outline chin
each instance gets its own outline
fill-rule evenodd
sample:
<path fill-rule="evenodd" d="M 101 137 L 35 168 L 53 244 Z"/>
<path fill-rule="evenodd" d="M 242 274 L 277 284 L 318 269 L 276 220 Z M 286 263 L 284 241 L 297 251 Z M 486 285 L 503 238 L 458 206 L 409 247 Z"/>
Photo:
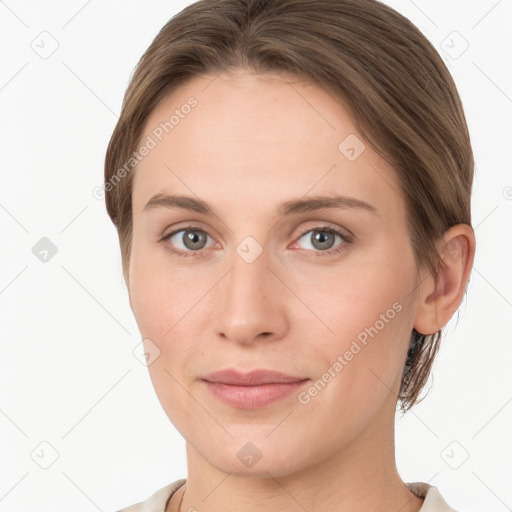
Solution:
<path fill-rule="evenodd" d="M 223 439 L 210 439 L 207 445 L 203 445 L 205 437 L 202 437 L 199 443 L 191 443 L 196 451 L 201 453 L 202 457 L 221 472 L 238 476 L 249 477 L 261 477 L 268 478 L 269 474 L 275 477 L 284 477 L 303 469 L 310 464 L 311 451 L 316 448 L 306 440 L 292 439 L 288 436 L 286 441 L 275 432 L 268 436 L 269 429 L 265 429 L 265 433 L 256 433 L 252 434 L 246 431 L 244 435 L 223 436 Z"/>

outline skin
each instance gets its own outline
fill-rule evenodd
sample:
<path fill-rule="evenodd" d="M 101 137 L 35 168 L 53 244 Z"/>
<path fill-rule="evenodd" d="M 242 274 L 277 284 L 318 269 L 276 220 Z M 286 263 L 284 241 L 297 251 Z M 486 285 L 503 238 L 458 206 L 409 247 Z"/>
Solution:
<path fill-rule="evenodd" d="M 408 490 L 395 468 L 394 417 L 400 382 L 413 327 L 425 334 L 434 333 L 446 324 L 461 302 L 472 264 L 475 244 L 472 229 L 464 224 L 451 228 L 444 237 L 450 253 L 437 280 L 416 265 L 406 224 L 407 214 L 394 170 L 368 146 L 351 162 L 337 147 L 351 133 L 363 140 L 344 106 L 321 88 L 286 75 L 257 74 L 240 70 L 215 76 L 196 77 L 166 97 L 151 114 L 141 141 L 193 95 L 199 103 L 138 165 L 133 184 L 133 235 L 128 274 L 130 304 L 146 346 L 159 348 L 160 354 L 149 366 L 150 377 L 165 413 L 186 440 L 188 475 L 181 510 L 236 511 L 418 511 L 423 501 Z M 229 407 L 210 394 L 200 377 L 217 370 L 266 368 L 309 379 L 303 390 L 309 389 L 351 345 L 352 341 L 398 302 L 402 308 L 307 405 L 299 402 L 297 392 L 264 408 L 252 410 Z M 279 217 L 278 210 L 284 202 L 319 195 L 344 195 L 370 203 L 376 211 L 359 208 L 324 209 Z M 144 209 L 150 198 L 162 193 L 187 195 L 208 202 L 216 216 L 162 206 Z M 328 255 L 311 240 L 315 230 L 326 227 L 353 234 L 352 243 L 335 236 L 326 250 L 342 248 L 339 253 Z M 167 240 L 164 236 L 192 224 L 207 237 L 201 250 L 183 244 L 183 231 Z M 235 249 L 250 235 L 263 252 L 249 264 Z M 248 441 L 257 447 L 262 459 L 246 468 L 236 454 Z M 174 495 L 167 510 L 175 510 L 183 493 Z M 178 256 L 170 248 L 188 251 L 191 256 Z M 256 247 L 241 245 L 253 254 Z"/>

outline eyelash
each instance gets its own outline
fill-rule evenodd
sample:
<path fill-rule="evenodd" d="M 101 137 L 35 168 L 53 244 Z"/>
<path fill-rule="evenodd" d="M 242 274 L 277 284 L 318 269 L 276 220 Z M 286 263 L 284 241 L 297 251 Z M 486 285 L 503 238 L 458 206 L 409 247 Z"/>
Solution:
<path fill-rule="evenodd" d="M 336 255 L 344 250 L 346 245 L 353 242 L 353 237 L 345 233 L 329 227 L 318 226 L 316 227 L 303 230 L 298 236 L 297 241 L 307 233 L 315 231 L 329 233 L 339 236 L 344 242 L 332 249 L 324 251 L 313 251 L 317 257 L 330 256 Z M 188 225 L 172 232 L 162 238 L 162 242 L 170 240 L 174 235 L 182 231 L 198 231 L 210 236 L 205 230 L 198 226 L 194 225 Z M 169 246 L 169 250 L 181 257 L 188 257 L 193 256 L 200 257 L 204 257 L 205 249 L 197 251 L 183 251 L 174 247 Z"/>

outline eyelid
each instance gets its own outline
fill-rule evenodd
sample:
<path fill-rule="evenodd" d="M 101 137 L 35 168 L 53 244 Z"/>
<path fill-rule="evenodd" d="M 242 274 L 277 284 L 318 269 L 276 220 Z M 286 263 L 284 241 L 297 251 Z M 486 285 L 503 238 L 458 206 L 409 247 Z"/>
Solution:
<path fill-rule="evenodd" d="M 297 239 L 302 237 L 305 234 L 311 231 L 320 231 L 322 230 L 338 232 L 345 238 L 350 241 L 354 241 L 355 237 L 351 231 L 341 226 L 331 224 L 327 222 L 323 221 L 312 221 L 312 225 L 308 227 L 301 228 Z"/>
<path fill-rule="evenodd" d="M 300 228 L 296 238 L 300 238 L 306 233 L 313 230 L 330 229 L 334 231 L 342 231 L 346 238 L 352 240 L 355 238 L 352 232 L 346 228 L 323 221 L 310 221 L 310 226 Z M 172 230 L 167 233 L 162 235 L 161 240 L 166 239 L 180 231 L 185 230 L 194 230 L 194 229 L 203 231 L 211 237 L 213 238 L 208 229 L 200 221 L 184 221 L 183 225 L 175 225 Z"/>
<path fill-rule="evenodd" d="M 167 239 L 175 234 L 180 231 L 192 230 L 196 230 L 204 232 L 212 238 L 217 238 L 210 235 L 211 228 L 202 223 L 199 221 L 184 221 L 184 222 L 173 225 L 171 230 L 169 231 L 164 230 L 164 234 L 159 237 L 163 240 Z"/>

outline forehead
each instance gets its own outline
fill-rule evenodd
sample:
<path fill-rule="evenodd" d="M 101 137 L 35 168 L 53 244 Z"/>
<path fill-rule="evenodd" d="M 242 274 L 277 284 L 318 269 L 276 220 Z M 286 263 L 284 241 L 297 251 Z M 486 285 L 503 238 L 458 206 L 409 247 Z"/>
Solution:
<path fill-rule="evenodd" d="M 248 196 L 262 206 L 309 194 L 327 193 L 357 196 L 363 201 L 385 203 L 395 211 L 401 199 L 395 171 L 364 142 L 347 110 L 340 101 L 316 85 L 300 81 L 289 75 L 258 74 L 246 72 L 195 77 L 163 99 L 149 116 L 141 142 L 152 140 L 152 148 L 137 165 L 134 184 L 134 209 L 141 209 L 150 196 L 160 192 L 194 194 L 213 203 L 225 201 L 227 197 L 243 206 Z"/>

